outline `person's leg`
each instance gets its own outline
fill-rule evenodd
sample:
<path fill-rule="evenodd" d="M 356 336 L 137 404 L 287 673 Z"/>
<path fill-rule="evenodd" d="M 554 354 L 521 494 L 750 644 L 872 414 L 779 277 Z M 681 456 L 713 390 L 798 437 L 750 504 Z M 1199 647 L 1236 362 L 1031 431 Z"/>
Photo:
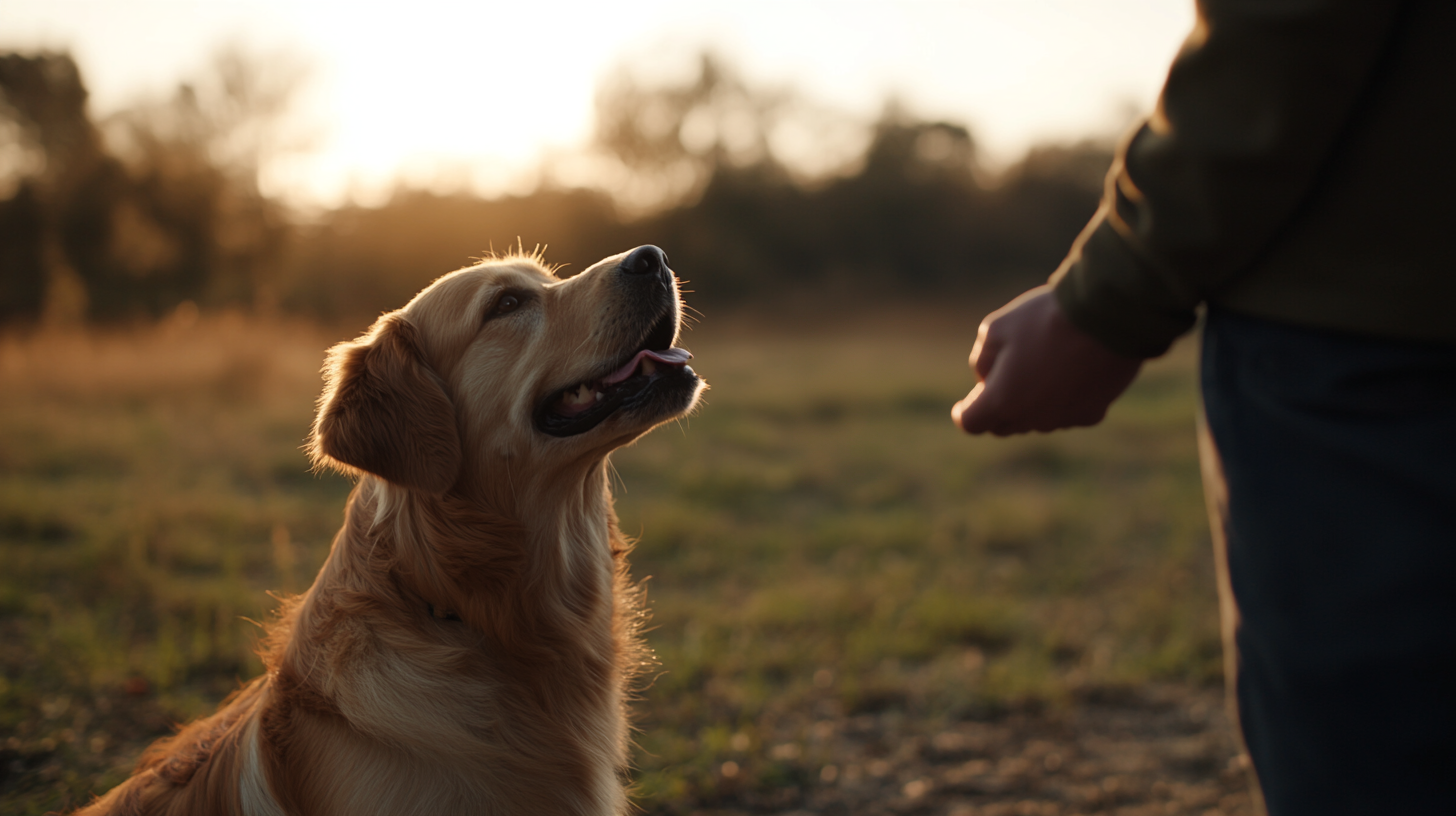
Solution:
<path fill-rule="evenodd" d="M 1224 480 L 1210 486 L 1217 535 L 1221 535 L 1236 653 L 1236 689 L 1240 724 L 1271 816 L 1395 813 L 1411 816 L 1452 813 L 1456 796 L 1456 347 L 1384 341 L 1297 328 L 1211 308 L 1205 325 L 1202 376 L 1210 476 Z"/>

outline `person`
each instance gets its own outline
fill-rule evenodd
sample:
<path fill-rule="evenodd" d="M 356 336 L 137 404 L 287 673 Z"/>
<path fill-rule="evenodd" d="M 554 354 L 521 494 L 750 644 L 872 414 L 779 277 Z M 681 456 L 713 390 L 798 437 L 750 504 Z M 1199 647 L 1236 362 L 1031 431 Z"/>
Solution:
<path fill-rule="evenodd" d="M 1196 25 L 1171 67 L 1156 110 L 1120 145 L 1100 208 L 1049 281 L 985 318 L 970 356 L 979 383 L 951 412 L 966 433 L 1005 435 L 1097 424 L 1148 358 L 1159 356 L 1202 315 L 1200 447 L 1218 561 L 1226 654 L 1241 733 L 1270 816 L 1456 813 L 1456 268 L 1450 249 L 1456 206 L 1456 2 L 1437 0 L 1199 0 Z"/>

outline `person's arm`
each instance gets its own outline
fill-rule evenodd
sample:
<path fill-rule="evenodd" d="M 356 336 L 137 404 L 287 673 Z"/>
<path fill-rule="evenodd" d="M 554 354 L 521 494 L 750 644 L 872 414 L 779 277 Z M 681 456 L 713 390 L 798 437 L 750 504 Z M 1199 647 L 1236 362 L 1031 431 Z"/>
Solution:
<path fill-rule="evenodd" d="M 1391 31 L 1405 4 L 1391 0 L 1200 0 L 1197 25 L 1174 62 L 1155 113 L 1121 146 L 1109 175 L 1103 203 L 1045 289 L 1039 288 L 985 318 L 970 362 L 981 383 L 951 410 L 954 421 L 968 432 L 1007 434 L 1095 424 L 1135 376 L 1142 359 L 1158 356 L 1194 323 L 1196 306 L 1251 265 L 1315 190 L 1320 172 L 1337 147 L 1391 41 Z"/>
<path fill-rule="evenodd" d="M 1051 280 L 1058 300 L 1071 321 L 1121 355 L 1143 358 L 1157 356 L 1193 324 L 1196 305 L 1240 274 L 1263 252 L 1316 188 L 1320 172 L 1337 147 L 1392 40 L 1391 31 L 1404 4 L 1390 0 L 1204 0 L 1198 4 L 1198 23 L 1172 66 L 1155 113 L 1125 142 L 1110 173 L 1102 206 Z"/>

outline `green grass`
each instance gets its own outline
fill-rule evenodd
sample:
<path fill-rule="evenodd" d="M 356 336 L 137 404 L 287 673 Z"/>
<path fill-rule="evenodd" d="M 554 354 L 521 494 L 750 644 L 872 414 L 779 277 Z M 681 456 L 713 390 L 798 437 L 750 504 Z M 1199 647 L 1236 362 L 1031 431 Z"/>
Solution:
<path fill-rule="evenodd" d="M 1063 705 L 1091 688 L 1159 680 L 1217 682 L 1220 670 L 1215 594 L 1194 434 L 1193 354 L 1186 346 L 1151 367 L 1098 429 L 1010 439 L 964 438 L 948 422 L 949 405 L 972 385 L 965 361 L 971 331 L 945 321 L 885 321 L 865 328 L 786 336 L 724 331 L 693 344 L 696 368 L 714 385 L 705 408 L 679 431 L 669 426 L 615 457 L 624 484 L 617 499 L 624 527 L 643 536 L 634 558 L 638 575 L 648 575 L 656 628 L 651 637 L 664 669 L 643 706 L 644 781 L 649 800 L 712 797 L 718 764 L 732 758 L 744 771 L 735 784 L 782 785 L 784 770 L 757 751 L 735 751 L 722 735 L 806 732 L 817 719 L 890 709 L 912 716 L 978 716 L 1018 704 Z"/>
<path fill-rule="evenodd" d="M 1016 705 L 1069 706 L 1086 690 L 1158 680 L 1215 682 L 1220 670 L 1214 581 L 1195 451 L 1192 353 L 1185 345 L 1151 366 L 1100 428 L 1005 440 L 964 438 L 948 421 L 948 406 L 972 384 L 964 361 L 975 327 L 924 315 L 794 331 L 712 320 L 686 338 L 712 388 L 702 411 L 614 456 L 621 526 L 639 539 L 633 573 L 648 580 L 660 672 L 639 701 L 639 803 L 652 812 L 678 812 L 714 796 L 725 760 L 741 766 L 737 786 L 798 784 L 813 765 L 813 724 L 824 719 L 887 711 L 910 717 L 987 716 Z M 0 342 L 0 753 L 0 812 L 32 813 L 75 804 L 121 777 L 141 746 L 173 720 L 201 714 L 260 666 L 251 652 L 257 621 L 274 605 L 265 591 L 305 588 L 340 521 L 347 481 L 310 475 L 299 448 L 310 419 L 323 347 L 345 333 L 221 319 L 106 336 L 55 335 Z"/>

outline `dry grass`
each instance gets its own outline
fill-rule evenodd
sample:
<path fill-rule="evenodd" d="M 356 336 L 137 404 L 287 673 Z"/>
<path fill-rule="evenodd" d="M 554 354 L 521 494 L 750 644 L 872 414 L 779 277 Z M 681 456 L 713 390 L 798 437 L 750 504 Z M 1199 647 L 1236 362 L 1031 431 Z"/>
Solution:
<path fill-rule="evenodd" d="M 774 755 L 767 743 L 816 719 L 899 711 L 905 718 L 988 718 L 1009 710 L 1073 706 L 1091 691 L 1150 681 L 1214 683 L 1219 667 L 1213 585 L 1193 438 L 1192 353 L 1184 346 L 1150 369 L 1099 429 L 1011 440 L 965 439 L 949 425 L 948 405 L 971 385 L 964 359 L 975 330 L 947 314 L 902 313 L 806 326 L 709 320 L 686 339 L 712 389 L 701 413 L 615 456 L 622 526 L 640 537 L 635 573 L 649 580 L 662 673 L 640 702 L 640 802 L 652 812 L 686 812 L 721 793 L 723 762 L 733 760 L 735 791 L 799 784 L 819 773 L 805 756 Z M 308 426 L 324 347 L 352 332 L 222 317 L 190 322 L 185 315 L 156 327 L 106 334 L 66 333 L 0 339 L 0 768 L 0 811 L 31 814 L 73 803 L 119 777 L 145 741 L 166 730 L 168 719 L 199 714 L 256 669 L 250 624 L 273 604 L 265 592 L 306 586 L 339 522 L 347 481 L 311 475 L 299 447 Z"/>

